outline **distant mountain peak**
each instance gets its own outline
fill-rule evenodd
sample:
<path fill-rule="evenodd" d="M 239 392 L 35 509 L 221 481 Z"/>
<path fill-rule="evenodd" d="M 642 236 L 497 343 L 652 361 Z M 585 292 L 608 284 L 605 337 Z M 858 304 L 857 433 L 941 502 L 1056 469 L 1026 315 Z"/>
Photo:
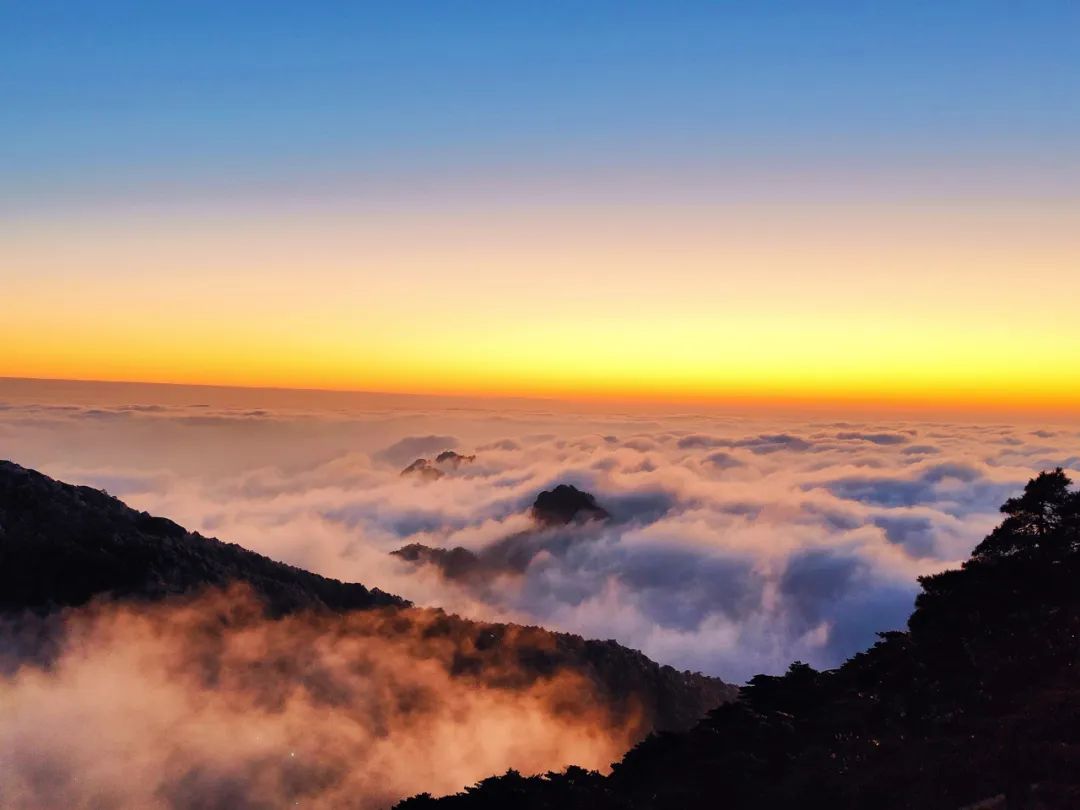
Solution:
<path fill-rule="evenodd" d="M 464 455 L 452 450 L 446 450 L 436 456 L 435 461 L 435 465 L 448 465 L 457 468 L 463 464 L 475 461 L 476 455 Z"/>
<path fill-rule="evenodd" d="M 568 484 L 559 484 L 554 489 L 542 491 L 536 498 L 531 509 L 531 513 L 535 520 L 545 526 L 564 526 L 574 522 L 583 522 L 589 520 L 605 520 L 611 517 L 610 513 L 597 503 L 595 496 Z"/>
<path fill-rule="evenodd" d="M 439 469 L 427 458 L 418 458 L 411 463 L 401 471 L 400 475 L 404 477 L 409 476 L 417 476 L 424 480 L 437 480 L 443 477 L 445 473 Z"/>
<path fill-rule="evenodd" d="M 463 547 L 445 548 L 413 543 L 391 552 L 395 556 L 414 565 L 429 565 L 437 567 L 445 578 L 481 585 L 497 576 L 523 574 L 535 556 L 546 548 L 550 533 L 533 528 L 511 534 L 475 551 Z M 589 522 L 607 520 L 611 515 L 597 503 L 594 496 L 571 485 L 560 484 L 552 490 L 539 492 L 529 512 L 542 529 L 571 527 Z M 588 533 L 570 531 L 556 541 L 561 545 L 588 537 Z"/>
<path fill-rule="evenodd" d="M 417 458 L 400 472 L 401 476 L 416 476 L 423 480 L 434 481 L 443 477 L 448 470 L 456 470 L 464 464 L 472 463 L 476 460 L 476 455 L 465 455 L 452 450 L 445 450 L 437 455 L 434 460 L 426 458 Z"/>

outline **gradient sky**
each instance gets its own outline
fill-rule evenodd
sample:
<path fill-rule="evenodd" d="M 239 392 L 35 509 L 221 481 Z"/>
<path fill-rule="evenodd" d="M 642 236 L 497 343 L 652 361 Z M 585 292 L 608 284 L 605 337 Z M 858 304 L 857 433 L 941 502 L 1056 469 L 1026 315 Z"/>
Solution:
<path fill-rule="evenodd" d="M 778 3 L 50 2 L 0 3 L 0 375 L 437 392 L 692 398 L 874 399 L 979 405 L 1080 407 L 1080 5 L 1074 2 Z"/>

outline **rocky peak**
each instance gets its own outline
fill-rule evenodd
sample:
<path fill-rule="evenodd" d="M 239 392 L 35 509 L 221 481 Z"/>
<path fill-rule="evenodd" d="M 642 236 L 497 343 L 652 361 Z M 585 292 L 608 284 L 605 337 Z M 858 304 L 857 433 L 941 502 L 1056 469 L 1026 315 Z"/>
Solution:
<path fill-rule="evenodd" d="M 611 514 L 597 503 L 595 496 L 572 485 L 560 484 L 553 489 L 543 491 L 537 496 L 530 512 L 536 521 L 546 526 L 563 526 L 575 522 L 581 522 L 589 520 L 607 520 Z"/>

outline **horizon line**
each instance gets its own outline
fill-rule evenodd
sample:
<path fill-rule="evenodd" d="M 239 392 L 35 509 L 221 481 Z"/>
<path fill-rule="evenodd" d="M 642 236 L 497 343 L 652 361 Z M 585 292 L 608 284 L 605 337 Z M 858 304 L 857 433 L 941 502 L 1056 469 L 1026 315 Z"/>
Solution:
<path fill-rule="evenodd" d="M 497 402 L 527 404 L 605 406 L 657 407 L 661 408 L 698 407 L 710 410 L 737 410 L 741 408 L 761 408 L 769 411 L 851 409 L 866 412 L 880 411 L 895 415 L 905 412 L 924 416 L 931 413 L 952 414 L 1013 415 L 1031 417 L 1059 416 L 1080 422 L 1080 403 L 1060 402 L 1021 404 L 1015 401 L 993 401 L 982 399 L 911 397 L 901 398 L 863 395 L 814 397 L 789 395 L 734 393 L 717 395 L 565 394 L 487 392 L 397 391 L 345 388 L 156 380 L 10 376 L 0 374 L 0 385 L 15 385 L 135 387 L 139 386 L 166 389 L 202 389 L 206 391 L 311 396 L 394 398 Z"/>

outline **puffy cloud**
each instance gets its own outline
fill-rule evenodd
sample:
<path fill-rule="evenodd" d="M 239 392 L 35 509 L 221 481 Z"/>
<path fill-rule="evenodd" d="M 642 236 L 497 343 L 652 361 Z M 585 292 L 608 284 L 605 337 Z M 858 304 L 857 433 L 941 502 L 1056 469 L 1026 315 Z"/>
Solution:
<path fill-rule="evenodd" d="M 871 642 L 877 630 L 903 626 L 916 589 L 914 577 L 958 563 L 997 521 L 999 504 L 1049 461 L 1080 469 L 1080 435 L 1069 427 L 878 420 L 842 423 L 800 418 L 742 418 L 704 414 L 655 415 L 572 413 L 558 410 L 374 408 L 329 412 L 277 409 L 255 402 L 240 408 L 94 406 L 123 417 L 87 416 L 88 408 L 17 405 L 0 412 L 5 447 L 13 459 L 63 479 L 105 487 L 133 505 L 323 574 L 357 581 L 474 617 L 534 623 L 625 643 L 665 662 L 738 680 L 757 672 L 782 670 L 794 657 L 825 667 Z M 612 518 L 603 522 L 538 530 L 528 511 L 538 493 L 565 482 L 591 493 Z M 411 544 L 466 552 L 488 562 L 476 576 L 447 576 L 441 566 L 413 563 L 389 553 Z M 446 465 L 437 481 L 399 476 L 404 464 L 451 449 L 477 456 L 470 464 Z"/>
<path fill-rule="evenodd" d="M 730 468 L 744 466 L 745 463 L 734 457 L 729 453 L 723 451 L 712 453 L 705 457 L 704 462 L 718 469 L 728 469 Z"/>
<path fill-rule="evenodd" d="M 908 553 L 920 557 L 931 557 L 935 552 L 935 526 L 929 517 L 922 515 L 901 515 L 882 515 L 874 519 L 874 523 L 883 530 L 888 541 L 903 546 Z"/>

